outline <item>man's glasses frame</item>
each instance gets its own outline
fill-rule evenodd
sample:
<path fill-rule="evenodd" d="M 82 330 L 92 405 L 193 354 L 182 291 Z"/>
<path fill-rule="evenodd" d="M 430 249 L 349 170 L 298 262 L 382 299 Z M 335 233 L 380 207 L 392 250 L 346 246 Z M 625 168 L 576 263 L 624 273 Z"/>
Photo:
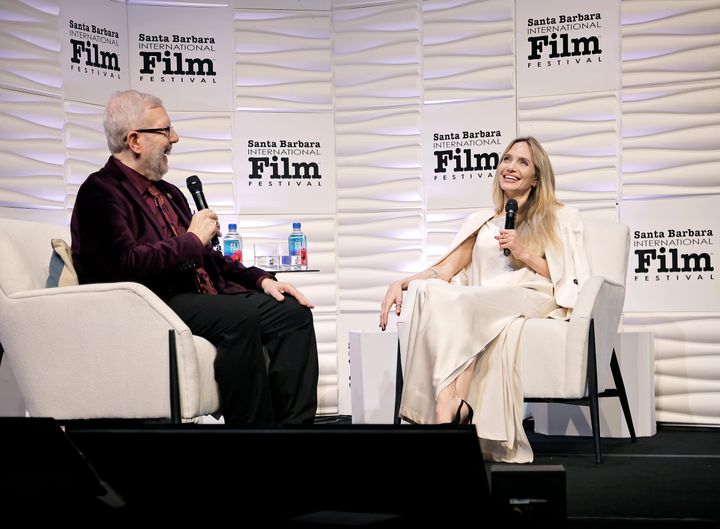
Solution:
<path fill-rule="evenodd" d="M 174 129 L 172 125 L 161 128 L 153 128 L 135 129 L 135 132 L 144 133 L 161 133 L 165 135 L 169 138 L 172 133 Z"/>

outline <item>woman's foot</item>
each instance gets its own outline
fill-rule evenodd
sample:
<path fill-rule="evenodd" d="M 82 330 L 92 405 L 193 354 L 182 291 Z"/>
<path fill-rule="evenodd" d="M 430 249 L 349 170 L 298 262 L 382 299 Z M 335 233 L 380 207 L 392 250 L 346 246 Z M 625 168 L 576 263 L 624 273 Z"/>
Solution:
<path fill-rule="evenodd" d="M 465 401 L 462 398 L 460 404 L 458 407 L 454 418 L 451 423 L 460 425 L 471 424 L 474 412 L 471 406 Z M 462 413 L 464 406 L 468 411 L 463 415 Z"/>
<path fill-rule="evenodd" d="M 470 424 L 473 415 L 473 411 L 470 405 L 464 400 L 457 396 L 451 398 L 442 400 L 439 399 L 436 406 L 436 424 Z"/>

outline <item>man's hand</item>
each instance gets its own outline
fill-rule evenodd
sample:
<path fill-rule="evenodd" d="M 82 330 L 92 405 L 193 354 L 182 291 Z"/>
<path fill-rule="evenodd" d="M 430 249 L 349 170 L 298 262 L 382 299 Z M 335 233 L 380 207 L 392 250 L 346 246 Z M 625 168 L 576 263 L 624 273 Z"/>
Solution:
<path fill-rule="evenodd" d="M 196 235 L 204 245 L 208 244 L 212 239 L 216 235 L 220 236 L 220 227 L 216 213 L 209 209 L 203 209 L 193 215 L 187 231 Z"/>
<path fill-rule="evenodd" d="M 311 309 L 315 307 L 295 286 L 290 283 L 276 281 L 270 278 L 266 278 L 261 282 L 261 287 L 264 293 L 272 297 L 278 301 L 284 301 L 284 294 L 288 294 L 295 298 L 302 305 Z"/>

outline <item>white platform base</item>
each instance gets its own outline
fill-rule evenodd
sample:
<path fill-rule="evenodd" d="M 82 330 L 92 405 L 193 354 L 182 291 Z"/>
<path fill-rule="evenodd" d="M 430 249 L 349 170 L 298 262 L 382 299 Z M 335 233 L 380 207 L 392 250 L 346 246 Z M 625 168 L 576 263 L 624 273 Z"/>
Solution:
<path fill-rule="evenodd" d="M 395 381 L 397 360 L 397 332 L 371 332 L 349 331 L 349 342 L 350 383 L 352 406 L 352 424 L 392 424 L 394 420 L 395 392 L 396 385 Z"/>
<path fill-rule="evenodd" d="M 638 438 L 656 435 L 654 368 L 654 347 L 651 333 L 619 333 L 616 339 L 615 348 L 627 395 L 635 431 Z M 536 432 L 549 435 L 592 436 L 588 407 L 564 404 L 532 403 L 531 406 Z M 618 397 L 600 398 L 600 431 L 602 437 L 630 438 Z M 608 387 L 614 387 L 611 374 Z"/>

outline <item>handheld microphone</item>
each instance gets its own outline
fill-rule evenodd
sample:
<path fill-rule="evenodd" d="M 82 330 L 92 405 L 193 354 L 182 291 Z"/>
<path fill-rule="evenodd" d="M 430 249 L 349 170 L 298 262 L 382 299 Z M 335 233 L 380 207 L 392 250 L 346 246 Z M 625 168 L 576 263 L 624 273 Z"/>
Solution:
<path fill-rule="evenodd" d="M 514 199 L 508 199 L 505 206 L 506 217 L 505 218 L 505 229 L 514 229 L 515 225 L 515 218 L 518 207 L 518 202 Z M 507 247 L 502 251 L 505 256 L 510 256 L 510 251 Z"/>
<path fill-rule="evenodd" d="M 191 175 L 186 180 L 187 186 L 195 202 L 196 207 L 198 211 L 209 208 L 202 189 L 202 184 L 197 175 Z M 220 250 L 220 244 L 217 236 L 213 236 L 212 241 L 211 241 L 215 249 Z"/>

